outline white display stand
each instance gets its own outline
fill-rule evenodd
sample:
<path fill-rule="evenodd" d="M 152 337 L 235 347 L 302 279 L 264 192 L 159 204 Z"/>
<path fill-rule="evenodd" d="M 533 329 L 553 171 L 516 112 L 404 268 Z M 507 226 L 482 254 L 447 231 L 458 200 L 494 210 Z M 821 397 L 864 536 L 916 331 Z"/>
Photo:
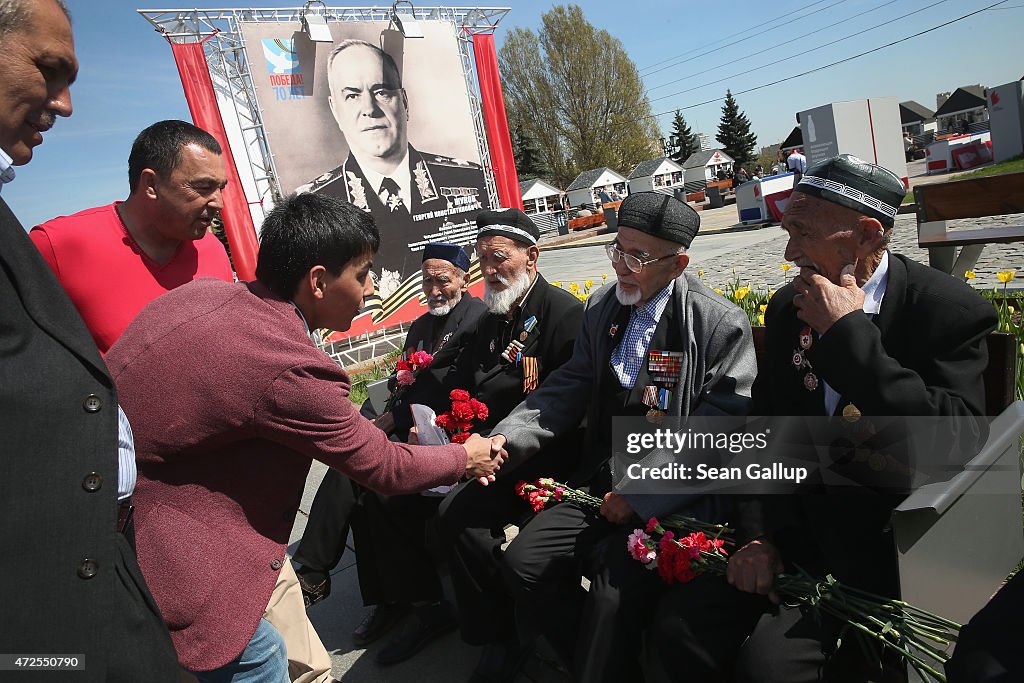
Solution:
<path fill-rule="evenodd" d="M 767 205 L 766 197 L 778 194 L 782 194 L 793 189 L 794 178 L 793 173 L 786 173 L 755 180 L 749 181 L 736 188 L 736 203 L 739 220 L 743 224 L 774 221 Z"/>
<path fill-rule="evenodd" d="M 957 169 L 954 159 L 954 154 L 958 148 L 977 144 L 984 145 L 992 140 L 989 131 L 980 133 L 956 136 L 929 144 L 926 149 L 927 174 L 932 174 L 949 172 Z M 990 161 L 990 158 L 982 161 Z"/>
<path fill-rule="evenodd" d="M 898 100 L 894 96 L 832 103 L 801 112 L 799 116 L 803 141 L 803 147 L 808 166 L 840 154 L 849 154 L 891 170 L 907 184 L 907 173 Z"/>
<path fill-rule="evenodd" d="M 1016 81 L 989 89 L 987 95 L 993 156 L 993 160 L 998 163 L 1024 153 L 1024 81 Z"/>

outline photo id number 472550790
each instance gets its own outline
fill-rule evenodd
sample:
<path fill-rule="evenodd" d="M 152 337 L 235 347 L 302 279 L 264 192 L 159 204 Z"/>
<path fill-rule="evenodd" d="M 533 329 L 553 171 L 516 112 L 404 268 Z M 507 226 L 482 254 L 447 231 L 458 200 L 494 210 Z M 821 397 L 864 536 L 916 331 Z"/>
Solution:
<path fill-rule="evenodd" d="M 0 654 L 0 671 L 35 670 L 49 670 L 53 671 L 60 670 L 85 670 L 85 659 L 83 654 Z"/>

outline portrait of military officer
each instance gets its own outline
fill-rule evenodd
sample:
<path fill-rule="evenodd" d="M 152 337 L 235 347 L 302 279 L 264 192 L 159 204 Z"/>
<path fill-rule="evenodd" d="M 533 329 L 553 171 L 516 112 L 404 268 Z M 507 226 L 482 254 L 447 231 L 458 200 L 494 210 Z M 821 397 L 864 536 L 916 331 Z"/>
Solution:
<path fill-rule="evenodd" d="M 376 272 L 379 293 L 385 299 L 408 277 L 418 272 L 421 257 L 412 247 L 428 240 L 427 236 L 443 232 L 442 239 L 450 239 L 450 233 L 472 224 L 479 210 L 489 208 L 484 176 L 479 164 L 417 150 L 408 140 L 409 100 L 402 83 L 401 72 L 394 58 L 372 43 L 355 39 L 346 39 L 337 43 L 326 60 L 330 109 L 349 149 L 348 156 L 341 165 L 298 188 L 298 192 L 326 193 L 346 200 L 373 216 L 382 237 L 382 246 L 377 258 L 380 270 Z"/>

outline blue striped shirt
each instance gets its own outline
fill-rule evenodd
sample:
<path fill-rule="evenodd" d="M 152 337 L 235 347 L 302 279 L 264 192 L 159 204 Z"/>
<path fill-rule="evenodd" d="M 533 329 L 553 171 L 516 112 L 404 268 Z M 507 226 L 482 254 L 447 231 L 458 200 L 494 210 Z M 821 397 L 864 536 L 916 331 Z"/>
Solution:
<path fill-rule="evenodd" d="M 128 418 L 118 404 L 118 501 L 124 500 L 132 495 L 136 483 L 137 475 L 133 434 Z"/>
<path fill-rule="evenodd" d="M 674 288 L 674 279 L 669 284 L 653 296 L 645 304 L 632 307 L 627 328 L 620 343 L 613 352 L 611 358 L 611 367 L 623 388 L 631 388 L 635 385 L 638 374 L 643 364 L 651 340 L 658 323 L 672 295 Z"/>

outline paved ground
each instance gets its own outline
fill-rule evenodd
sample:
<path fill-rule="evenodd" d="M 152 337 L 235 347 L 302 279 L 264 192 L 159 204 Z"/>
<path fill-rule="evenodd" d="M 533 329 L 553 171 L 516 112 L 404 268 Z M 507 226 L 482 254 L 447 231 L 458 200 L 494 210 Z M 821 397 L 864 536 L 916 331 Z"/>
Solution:
<path fill-rule="evenodd" d="M 347 551 L 333 578 L 333 589 L 330 598 L 310 609 L 310 617 L 333 657 L 335 677 L 343 681 L 433 683 L 467 680 L 476 660 L 479 649 L 464 645 L 456 634 L 448 635 L 432 644 L 420 655 L 401 665 L 384 668 L 378 666 L 372 658 L 381 643 L 360 650 L 351 644 L 351 633 L 366 613 L 359 595 L 353 552 Z M 786 242 L 786 235 L 778 226 L 750 229 L 735 225 L 738 219 L 735 205 L 702 212 L 702 230 L 691 247 L 691 273 L 703 268 L 705 283 L 718 288 L 736 276 L 745 284 L 778 288 L 786 278 L 780 267 Z M 598 234 L 567 245 L 544 249 L 539 268 L 549 281 L 561 280 L 565 286 L 574 281 L 582 285 L 589 278 L 601 287 L 603 273 L 607 275 L 609 284 L 614 281 L 614 274 L 602 246 L 612 237 Z M 976 287 L 996 286 L 995 272 L 1013 268 L 1024 277 L 1024 245 L 989 245 L 978 263 Z M 897 216 L 892 249 L 927 264 L 927 252 L 916 247 L 916 224 L 913 214 Z M 300 511 L 291 539 L 294 544 L 301 536 L 310 504 L 325 468 L 317 462 L 311 471 Z M 543 659 L 543 654 L 529 663 L 518 681 L 567 681 L 567 677 Z M 911 184 L 948 180 L 948 176 L 921 176 L 921 165 L 910 164 Z"/>

